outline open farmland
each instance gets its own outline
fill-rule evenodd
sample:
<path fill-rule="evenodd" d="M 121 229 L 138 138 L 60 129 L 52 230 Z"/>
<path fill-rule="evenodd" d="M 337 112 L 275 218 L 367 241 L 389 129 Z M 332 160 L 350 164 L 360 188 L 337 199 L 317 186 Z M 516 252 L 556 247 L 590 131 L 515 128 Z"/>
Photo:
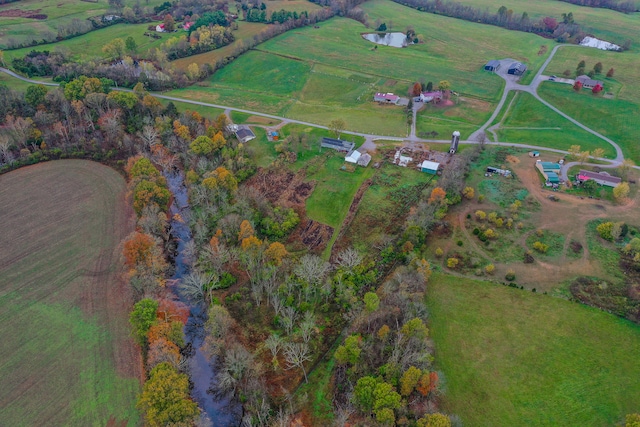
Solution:
<path fill-rule="evenodd" d="M 33 40 L 41 41 L 44 34 L 51 33 L 55 36 L 60 26 L 69 24 L 74 19 L 86 20 L 91 17 L 100 16 L 108 12 L 110 8 L 108 0 L 99 0 L 89 2 L 72 0 L 26 0 L 0 5 L 0 46 L 5 47 L 10 38 L 21 42 Z M 5 16 L 14 14 L 8 11 L 17 9 L 35 14 L 48 16 L 44 20 L 10 16 Z M 160 0 L 149 0 L 144 6 L 154 7 L 164 2 Z M 134 7 L 136 0 L 123 0 L 124 6 Z"/>
<path fill-rule="evenodd" d="M 564 150 L 568 150 L 573 145 L 580 145 L 582 149 L 591 151 L 597 148 L 604 148 L 606 157 L 615 158 L 615 151 L 612 146 L 599 138 L 583 130 L 538 101 L 529 92 L 518 93 L 502 122 L 501 127 L 497 132 L 499 141 L 545 146 Z M 566 84 L 559 87 L 565 90 L 570 90 L 571 86 Z"/>
<path fill-rule="evenodd" d="M 434 274 L 427 286 L 427 302 L 431 315 L 430 329 L 437 349 L 436 364 L 444 373 L 446 384 L 444 410 L 460 416 L 465 425 L 480 426 L 516 426 L 525 425 L 548 426 L 590 426 L 617 425 L 627 413 L 636 412 L 640 404 L 640 367 L 635 356 L 640 350 L 640 327 L 601 311 L 560 299 L 474 280 L 461 280 L 455 277 Z"/>
<path fill-rule="evenodd" d="M 118 24 L 97 30 L 66 40 L 58 42 L 53 45 L 48 45 L 24 48 L 5 52 L 5 58 L 9 60 L 23 57 L 33 50 L 49 50 L 54 49 L 69 53 L 72 59 L 79 60 L 86 60 L 96 58 L 106 58 L 107 56 L 101 49 L 107 42 L 116 38 L 126 39 L 130 36 L 134 39 L 138 47 L 137 52 L 141 54 L 154 47 L 158 47 L 172 37 L 170 34 L 162 34 L 160 39 L 153 39 L 144 35 L 149 23 L 143 24 Z"/>
<path fill-rule="evenodd" d="M 124 180 L 117 172 L 100 164 L 78 160 L 64 160 L 31 166 L 0 176 L 0 288 L 0 319 L 3 325 L 0 335 L 0 403 L 3 425 L 104 425 L 109 419 L 135 426 L 139 420 L 135 404 L 141 370 L 139 355 L 129 336 L 127 317 L 131 302 L 128 287 L 119 278 L 120 241 L 132 228 L 130 212 L 126 206 Z"/>
<path fill-rule="evenodd" d="M 336 117 L 343 117 L 349 130 L 388 135 L 405 135 L 407 131 L 405 116 L 400 107 L 378 106 L 371 101 L 375 91 L 390 91 L 404 95 L 410 84 L 420 79 L 436 83 L 448 79 L 455 90 L 470 101 L 450 108 L 449 115 L 471 128 L 486 120 L 499 97 L 504 82 L 496 76 L 481 71 L 482 66 L 489 58 L 509 56 L 527 62 L 533 70 L 543 62 L 545 56 L 539 56 L 540 45 L 548 42 L 540 37 L 423 13 L 391 2 L 375 0 L 361 5 L 373 20 L 379 17 L 394 24 L 393 30 L 404 31 L 409 24 L 425 38 L 425 43 L 402 49 L 375 45 L 363 39 L 360 34 L 368 30 L 360 23 L 346 18 L 335 18 L 319 24 L 319 28 L 307 27 L 291 31 L 261 44 L 257 49 L 242 56 L 210 78 L 208 87 L 197 86 L 172 92 L 177 96 L 235 105 L 316 123 L 327 124 Z M 280 84 L 287 79 L 294 79 L 296 84 Z M 436 111 L 433 116 L 439 118 L 446 112 Z M 477 102 L 482 108 L 472 108 Z"/>

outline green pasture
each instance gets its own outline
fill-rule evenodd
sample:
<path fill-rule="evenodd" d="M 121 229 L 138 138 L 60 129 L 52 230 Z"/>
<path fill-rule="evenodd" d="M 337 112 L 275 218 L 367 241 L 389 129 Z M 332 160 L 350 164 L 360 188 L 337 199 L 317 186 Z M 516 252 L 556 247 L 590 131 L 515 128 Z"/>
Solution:
<path fill-rule="evenodd" d="M 98 0 L 94 2 L 71 0 L 25 0 L 20 2 L 8 3 L 0 6 L 0 11 L 18 9 L 47 15 L 47 19 L 39 20 L 17 17 L 0 17 L 0 46 L 6 46 L 7 39 L 12 38 L 18 40 L 39 40 L 46 31 L 57 35 L 58 27 L 69 23 L 74 19 L 84 20 L 91 17 L 99 16 L 109 13 L 110 7 L 107 0 Z M 161 0 L 148 0 L 142 7 L 154 7 L 164 2 Z M 136 0 L 124 0 L 125 6 L 134 7 Z"/>
<path fill-rule="evenodd" d="M 143 24 L 118 24 L 104 28 L 92 31 L 83 35 L 70 39 L 61 41 L 56 43 L 7 51 L 5 53 L 5 60 L 9 63 L 10 59 L 23 57 L 33 50 L 39 51 L 50 50 L 58 50 L 69 53 L 72 59 L 79 61 L 97 58 L 105 58 L 106 56 L 102 51 L 102 47 L 111 40 L 118 38 L 125 40 L 130 36 L 137 42 L 137 54 L 143 54 L 152 48 L 158 47 L 172 36 L 168 34 L 161 34 L 162 38 L 157 40 L 143 35 L 147 30 L 149 23 Z"/>
<path fill-rule="evenodd" d="M 504 142 L 510 142 L 549 147 L 558 149 L 567 150 L 573 145 L 580 145 L 582 149 L 591 151 L 596 148 L 605 148 L 605 157 L 615 158 L 615 150 L 611 145 L 594 135 L 585 131 L 558 114 L 534 98 L 531 94 L 524 92 L 519 92 L 502 123 L 502 127 L 497 130 L 498 140 Z M 562 89 L 571 90 L 571 86 L 555 84 Z M 557 107 L 564 111 L 565 105 Z M 588 122 L 584 122 L 588 126 L 592 125 Z"/>
<path fill-rule="evenodd" d="M 577 93 L 568 85 L 561 85 L 545 82 L 539 88 L 538 92 L 540 96 L 573 118 L 588 126 L 592 129 L 610 138 L 621 146 L 623 153 L 637 164 L 640 163 L 640 147 L 637 142 L 640 138 L 640 120 L 638 120 L 638 103 L 617 99 L 606 99 L 602 95 L 594 96 L 589 89 Z"/>
<path fill-rule="evenodd" d="M 458 3 L 494 13 L 502 6 L 512 10 L 514 19 L 520 19 L 523 12 L 527 12 L 531 20 L 536 21 L 546 16 L 550 16 L 562 21 L 562 13 L 573 13 L 574 21 L 582 26 L 586 32 L 598 38 L 620 44 L 629 38 L 633 43 L 632 51 L 639 51 L 640 41 L 640 33 L 637 29 L 640 21 L 639 13 L 626 14 L 606 9 L 580 6 L 561 1 L 549 0 L 524 1 L 518 0 L 460 0 Z M 556 43 L 549 39 L 546 44 L 551 48 Z"/>
<path fill-rule="evenodd" d="M 162 105 L 166 107 L 169 102 L 172 102 L 180 113 L 187 111 L 193 111 L 198 113 L 206 118 L 213 119 L 217 118 L 219 115 L 224 113 L 224 110 L 212 107 L 208 107 L 200 105 L 177 101 L 171 101 L 161 98 L 157 98 Z"/>
<path fill-rule="evenodd" d="M 601 311 L 561 299 L 479 281 L 434 274 L 427 286 L 427 305 L 430 311 L 430 330 L 437 350 L 436 367 L 443 372 L 446 391 L 443 396 L 443 411 L 460 416 L 465 426 L 589 426 L 618 425 L 627 413 L 637 412 L 640 405 L 640 367 L 635 356 L 640 350 L 640 327 Z"/>

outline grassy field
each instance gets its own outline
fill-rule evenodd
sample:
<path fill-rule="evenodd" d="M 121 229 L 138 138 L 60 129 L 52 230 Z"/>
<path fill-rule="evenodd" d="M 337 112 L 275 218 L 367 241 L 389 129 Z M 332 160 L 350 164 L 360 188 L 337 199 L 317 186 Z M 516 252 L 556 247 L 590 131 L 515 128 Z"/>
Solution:
<path fill-rule="evenodd" d="M 96 30 L 80 36 L 70 39 L 51 44 L 7 51 L 5 53 L 5 60 L 9 61 L 14 58 L 19 58 L 24 56 L 32 50 L 59 50 L 70 53 L 72 59 L 79 61 L 105 57 L 102 48 L 106 42 L 118 38 L 125 40 L 130 36 L 136 41 L 138 47 L 137 52 L 141 54 L 154 47 L 158 47 L 172 37 L 167 34 L 163 34 L 161 39 L 153 39 L 143 35 L 150 23 L 144 24 L 118 24 L 108 27 Z"/>
<path fill-rule="evenodd" d="M 141 362 L 131 339 L 127 318 L 130 301 L 128 286 L 119 280 L 119 242 L 132 229 L 131 214 L 125 204 L 125 182 L 117 172 L 100 164 L 77 160 L 66 160 L 31 166 L 0 176 L 0 249 L 0 317 L 3 327 L 0 331 L 0 406 L 2 410 L 2 424 L 14 426 L 45 425 L 104 425 L 110 417 L 129 425 L 139 424 L 134 401 L 140 388 Z"/>
<path fill-rule="evenodd" d="M 527 144 L 567 150 L 573 145 L 580 145 L 583 150 L 592 150 L 596 148 L 605 148 L 605 157 L 615 158 L 615 150 L 611 145 L 573 124 L 538 101 L 528 92 L 517 93 L 516 98 L 503 121 L 502 126 L 497 132 L 499 141 Z M 555 85 L 564 90 L 572 90 L 570 85 Z"/>
<path fill-rule="evenodd" d="M 525 425 L 548 426 L 591 426 L 614 425 L 622 421 L 626 413 L 637 412 L 640 402 L 640 369 L 635 356 L 640 350 L 640 327 L 598 310 L 559 299 L 478 281 L 434 274 L 428 285 L 427 304 L 431 313 L 430 329 L 437 349 L 436 364 L 445 376 L 444 410 L 460 416 L 465 425 L 480 426 L 520 426 Z"/>
<path fill-rule="evenodd" d="M 625 14 L 607 9 L 586 7 L 552 0 L 537 0 L 533 3 L 520 0 L 460 0 L 459 3 L 495 13 L 502 5 L 513 11 L 513 16 L 519 18 L 523 12 L 527 12 L 531 20 L 536 20 L 548 16 L 561 20 L 562 13 L 573 13 L 575 22 L 583 26 L 585 32 L 601 39 L 616 43 L 621 44 L 627 39 L 633 40 L 632 51 L 640 52 L 640 34 L 637 30 L 640 17 L 639 13 Z M 554 42 L 548 41 L 551 46 Z"/>
<path fill-rule="evenodd" d="M 40 40 L 45 32 L 57 33 L 59 26 L 70 23 L 74 19 L 82 20 L 107 13 L 110 8 L 107 0 L 98 0 L 94 2 L 87 2 L 72 0 L 24 0 L 19 2 L 5 4 L 0 7 L 0 12 L 18 9 L 35 13 L 48 15 L 46 20 L 39 20 L 17 17 L 0 17 L 0 46 L 5 47 L 8 39 L 13 38 L 20 41 L 36 39 Z M 145 2 L 144 6 L 154 7 L 164 2 L 160 0 L 150 0 Z M 123 0 L 124 6 L 134 7 L 136 0 Z"/>
<path fill-rule="evenodd" d="M 483 73 L 480 68 L 489 58 L 509 56 L 527 62 L 534 70 L 545 58 L 538 55 L 539 48 L 545 41 L 539 37 L 422 13 L 385 0 L 375 0 L 361 5 L 373 20 L 379 17 L 394 23 L 394 29 L 403 31 L 406 26 L 413 25 L 417 33 L 425 36 L 426 43 L 403 49 L 380 46 L 374 50 L 374 45 L 362 38 L 360 33 L 368 31 L 361 23 L 343 18 L 335 18 L 319 24 L 317 28 L 307 27 L 294 30 L 261 44 L 256 51 L 248 52 L 209 79 L 210 87 L 194 87 L 172 92 L 179 96 L 244 106 L 248 108 L 325 125 L 337 117 L 343 117 L 349 130 L 386 135 L 403 136 L 407 134 L 406 118 L 401 108 L 378 106 L 371 101 L 376 90 L 405 94 L 410 84 L 421 79 L 436 84 L 441 80 L 448 79 L 463 101 L 446 111 L 423 112 L 425 127 L 433 127 L 429 120 L 438 122 L 449 133 L 448 119 L 469 130 L 485 121 L 499 97 L 504 82 L 489 73 Z M 193 62 L 194 57 L 179 63 L 183 65 Z M 438 34 L 432 31 L 437 26 Z"/>
<path fill-rule="evenodd" d="M 587 90 L 576 93 L 569 85 L 559 85 L 546 82 L 540 86 L 538 93 L 546 100 L 560 109 L 573 118 L 585 124 L 595 131 L 599 132 L 617 142 L 621 146 L 625 156 L 633 160 L 636 164 L 640 163 L 640 146 L 636 143 L 640 138 L 640 122 L 637 117 L 639 105 L 633 102 L 617 99 L 606 99 L 601 96 L 593 96 L 591 91 Z"/>

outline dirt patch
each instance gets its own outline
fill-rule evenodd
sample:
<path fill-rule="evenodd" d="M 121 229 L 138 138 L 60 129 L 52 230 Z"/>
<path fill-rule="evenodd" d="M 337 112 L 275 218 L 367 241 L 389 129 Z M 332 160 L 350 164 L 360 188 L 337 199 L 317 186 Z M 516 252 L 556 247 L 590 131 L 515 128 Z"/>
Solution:
<path fill-rule="evenodd" d="M 0 11 L 0 17 L 8 17 L 25 18 L 41 20 L 45 20 L 48 16 L 45 14 L 41 14 L 39 13 L 41 9 L 31 10 L 9 9 L 7 10 Z"/>
<path fill-rule="evenodd" d="M 274 125 L 280 123 L 280 121 L 275 119 L 270 118 L 261 116 L 255 116 L 255 115 L 247 118 L 246 123 L 251 123 L 267 125 Z"/>
<path fill-rule="evenodd" d="M 306 182 L 304 172 L 294 173 L 287 171 L 280 171 L 272 169 L 261 169 L 245 184 L 256 189 L 274 204 L 292 208 L 297 212 L 301 220 L 299 224 L 286 242 L 296 250 L 308 249 L 314 252 L 321 252 L 325 248 L 333 233 L 333 228 L 329 226 L 310 219 L 306 215 L 305 203 L 307 198 L 311 195 L 315 186 L 315 182 Z"/>

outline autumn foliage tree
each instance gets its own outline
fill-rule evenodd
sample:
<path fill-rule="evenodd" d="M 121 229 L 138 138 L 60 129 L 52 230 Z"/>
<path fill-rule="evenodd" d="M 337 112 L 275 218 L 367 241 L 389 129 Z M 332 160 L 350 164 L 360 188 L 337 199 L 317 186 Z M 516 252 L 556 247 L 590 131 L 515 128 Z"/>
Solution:
<path fill-rule="evenodd" d="M 268 248 L 266 249 L 264 254 L 268 261 L 274 265 L 278 266 L 281 265 L 282 261 L 288 254 L 287 250 L 283 244 L 279 242 L 275 242 L 270 244 Z"/>
<path fill-rule="evenodd" d="M 446 196 L 446 194 L 445 190 L 439 187 L 435 187 L 432 191 L 427 203 L 432 204 L 436 203 L 438 204 L 443 202 Z"/>
<path fill-rule="evenodd" d="M 190 397 L 188 376 L 181 374 L 169 363 L 164 362 L 159 364 L 151 370 L 148 381 L 145 383 L 137 405 L 145 414 L 146 425 L 153 427 L 163 427 L 169 425 L 190 425 L 195 419 L 199 412 L 197 404 Z"/>
<path fill-rule="evenodd" d="M 153 238 L 145 233 L 135 232 L 125 241 L 124 245 L 123 254 L 125 258 L 126 266 L 133 267 L 140 264 L 145 265 L 150 265 L 153 254 L 153 247 L 155 246 L 155 242 Z"/>
<path fill-rule="evenodd" d="M 576 92 L 580 91 L 583 85 L 580 81 L 575 81 L 573 88 Z"/>

